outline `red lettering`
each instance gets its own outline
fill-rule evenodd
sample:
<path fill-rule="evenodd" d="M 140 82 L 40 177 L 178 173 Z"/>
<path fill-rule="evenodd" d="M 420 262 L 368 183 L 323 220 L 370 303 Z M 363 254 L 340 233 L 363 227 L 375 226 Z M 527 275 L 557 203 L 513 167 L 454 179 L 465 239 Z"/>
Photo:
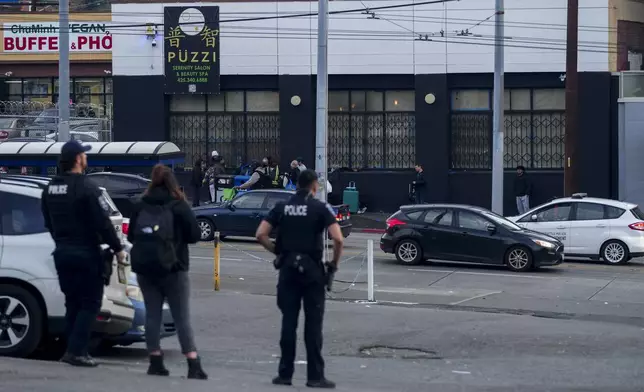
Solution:
<path fill-rule="evenodd" d="M 48 38 L 49 41 L 48 46 L 49 44 L 49 49 L 52 50 L 57 51 L 58 49 L 58 37 L 56 36 L 51 36 L 49 37 Z"/>
<path fill-rule="evenodd" d="M 82 49 L 84 45 L 88 43 L 88 38 L 84 36 L 80 36 L 78 39 L 78 49 L 80 50 Z"/>
<path fill-rule="evenodd" d="M 32 37 L 28 37 L 28 50 L 33 50 L 37 45 L 38 37 L 30 36 Z"/>
<path fill-rule="evenodd" d="M 101 41 L 102 46 L 104 49 L 111 50 L 112 48 L 112 39 L 111 35 L 107 35 L 103 37 Z"/>
<path fill-rule="evenodd" d="M 42 37 L 38 37 L 38 50 L 43 50 L 44 48 L 48 48 L 47 39 L 47 37 L 40 36 Z"/>
<path fill-rule="evenodd" d="M 100 46 L 101 42 L 100 37 L 96 36 L 93 36 L 89 37 L 89 46 L 90 50 L 95 49 L 100 49 Z"/>
<path fill-rule="evenodd" d="M 15 39 L 14 37 L 15 43 L 15 48 L 19 51 L 23 51 L 27 49 L 27 39 L 24 37 L 16 37 Z"/>
<path fill-rule="evenodd" d="M 4 50 L 6 51 L 10 51 L 14 50 L 15 47 L 13 38 L 11 37 L 5 37 L 4 40 Z"/>

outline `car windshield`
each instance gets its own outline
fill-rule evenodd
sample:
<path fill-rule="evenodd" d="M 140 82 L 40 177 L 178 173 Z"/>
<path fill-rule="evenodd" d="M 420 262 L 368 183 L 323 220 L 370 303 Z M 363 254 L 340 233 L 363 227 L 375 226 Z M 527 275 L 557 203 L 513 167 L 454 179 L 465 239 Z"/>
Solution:
<path fill-rule="evenodd" d="M 523 230 L 521 227 L 501 216 L 491 212 L 483 212 L 483 215 L 489 219 L 502 226 L 510 230 L 515 231 L 519 231 Z"/>
<path fill-rule="evenodd" d="M 13 126 L 15 119 L 9 118 L 0 118 L 0 128 L 5 128 L 3 129 L 10 128 Z"/>

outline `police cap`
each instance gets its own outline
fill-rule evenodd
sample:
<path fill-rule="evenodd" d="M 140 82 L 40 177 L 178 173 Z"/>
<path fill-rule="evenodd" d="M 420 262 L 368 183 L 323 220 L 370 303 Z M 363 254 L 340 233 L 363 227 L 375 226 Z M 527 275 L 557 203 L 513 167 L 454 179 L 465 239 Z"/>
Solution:
<path fill-rule="evenodd" d="M 75 159 L 79 154 L 84 153 L 91 150 L 91 146 L 87 145 L 82 145 L 78 140 L 72 140 L 67 142 L 62 146 L 60 158 L 65 161 L 71 161 Z"/>

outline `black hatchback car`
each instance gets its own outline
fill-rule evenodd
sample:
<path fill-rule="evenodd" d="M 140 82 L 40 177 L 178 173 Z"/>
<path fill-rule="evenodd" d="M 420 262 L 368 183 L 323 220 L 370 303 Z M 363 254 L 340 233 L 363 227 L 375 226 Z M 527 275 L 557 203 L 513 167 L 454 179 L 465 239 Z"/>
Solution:
<path fill-rule="evenodd" d="M 134 174 L 110 172 L 94 172 L 87 175 L 97 185 L 105 188 L 108 193 L 123 216 L 127 218 L 131 216 L 135 204 L 140 198 L 150 183 L 149 179 Z"/>
<path fill-rule="evenodd" d="M 201 241 L 213 241 L 215 231 L 219 231 L 221 237 L 229 236 L 254 237 L 258 226 L 262 220 L 277 203 L 287 201 L 294 195 L 293 191 L 278 189 L 254 190 L 240 193 L 230 201 L 221 203 L 209 204 L 193 208 L 196 217 L 201 231 Z M 349 237 L 352 227 L 348 205 L 332 206 L 344 237 Z"/>
<path fill-rule="evenodd" d="M 400 263 L 411 265 L 418 264 L 430 259 L 496 265 L 504 265 L 511 270 L 521 272 L 542 266 L 558 265 L 564 261 L 563 244 L 555 238 L 539 233 L 523 229 L 512 222 L 484 208 L 461 205 L 437 204 L 435 205 L 418 205 L 404 206 L 387 220 L 387 229 L 380 242 L 381 249 L 387 253 L 393 253 Z"/>

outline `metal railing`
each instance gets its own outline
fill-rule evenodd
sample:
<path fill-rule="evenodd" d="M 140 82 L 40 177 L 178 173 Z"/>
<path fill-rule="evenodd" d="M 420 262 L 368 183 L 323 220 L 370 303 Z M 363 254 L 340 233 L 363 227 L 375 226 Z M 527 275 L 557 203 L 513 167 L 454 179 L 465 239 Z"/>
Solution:
<path fill-rule="evenodd" d="M 0 101 L 0 141 L 5 141 L 15 139 L 51 140 L 58 141 L 57 131 L 60 118 L 57 106 L 50 102 L 28 101 Z M 71 104 L 70 109 L 70 138 L 84 142 L 112 141 L 112 105 L 78 104 Z"/>

